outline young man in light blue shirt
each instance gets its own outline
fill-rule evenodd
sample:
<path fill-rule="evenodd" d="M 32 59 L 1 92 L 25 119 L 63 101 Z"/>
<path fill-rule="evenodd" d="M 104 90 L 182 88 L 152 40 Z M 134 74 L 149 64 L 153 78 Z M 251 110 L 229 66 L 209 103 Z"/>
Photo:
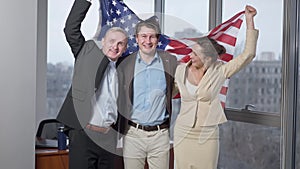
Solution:
<path fill-rule="evenodd" d="M 169 132 L 170 120 L 172 109 L 171 103 L 174 78 L 177 62 L 176 57 L 164 51 L 159 50 L 156 48 L 159 42 L 159 37 L 161 33 L 157 19 L 153 17 L 140 22 L 136 26 L 136 40 L 139 47 L 138 51 L 128 56 L 122 60 L 118 67 L 119 85 L 118 110 L 122 118 L 119 124 L 126 130 L 120 132 L 124 133 L 123 144 L 123 152 L 125 169 L 144 169 L 146 158 L 150 169 L 165 169 L 169 168 L 169 150 L 170 146 L 169 139 Z"/>

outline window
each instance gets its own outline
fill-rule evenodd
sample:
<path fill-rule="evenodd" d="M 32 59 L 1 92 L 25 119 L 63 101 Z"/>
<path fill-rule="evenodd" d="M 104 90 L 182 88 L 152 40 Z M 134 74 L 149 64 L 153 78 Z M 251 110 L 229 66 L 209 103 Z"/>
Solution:
<path fill-rule="evenodd" d="M 207 0 L 191 0 L 184 2 L 183 6 L 183 1 L 179 0 L 173 0 L 171 1 L 165 1 L 165 7 L 164 30 L 165 34 L 176 39 L 185 37 L 198 37 L 202 35 L 203 34 L 208 32 L 208 9 L 209 1 Z M 178 12 L 180 11 L 185 11 L 183 12 Z"/>
<path fill-rule="evenodd" d="M 255 26 L 259 31 L 259 36 L 257 48 L 257 54 L 254 60 L 247 67 L 250 71 L 241 71 L 232 77 L 229 83 L 229 90 L 227 95 L 226 106 L 229 117 L 231 112 L 230 108 L 237 109 L 237 113 L 240 121 L 247 121 L 252 114 L 255 123 L 261 120 L 262 116 L 266 117 L 264 125 L 251 124 L 239 122 L 230 121 L 220 127 L 220 151 L 219 168 L 226 169 L 237 169 L 239 168 L 250 169 L 254 168 L 259 169 L 271 168 L 280 169 L 280 140 L 281 132 L 280 127 L 268 127 L 266 123 L 272 120 L 274 116 L 279 117 L 280 105 L 275 101 L 281 99 L 281 85 L 273 84 L 268 82 L 281 78 L 282 74 L 277 70 L 281 70 L 282 60 L 281 56 L 282 50 L 282 39 L 283 9 L 282 0 L 266 1 L 253 0 L 227 1 L 222 0 L 223 5 L 222 8 L 223 16 L 222 20 L 224 21 L 239 12 L 244 10 L 245 5 L 249 4 L 253 6 L 257 9 L 258 13 L 255 19 Z M 236 45 L 238 48 L 244 48 L 246 28 L 245 18 L 241 28 Z M 249 104 L 253 104 L 255 108 L 248 112 L 240 110 Z M 242 81 L 246 83 L 230 83 L 236 81 L 235 79 Z M 273 25 L 267 21 L 273 21 L 275 16 L 277 18 Z M 237 87 L 241 92 L 239 93 L 234 92 Z M 273 72 L 269 70 L 274 69 L 276 70 Z M 270 92 L 271 90 L 279 92 Z M 235 100 L 239 100 L 238 104 Z M 279 119 L 277 122 L 280 125 Z"/>
<path fill-rule="evenodd" d="M 238 122 L 230 121 L 220 126 L 220 154 L 218 168 L 223 169 L 280 169 L 280 128 L 276 127 L 271 127 L 259 125 Z"/>
<path fill-rule="evenodd" d="M 257 48 L 257 54 L 255 60 L 247 66 L 251 70 L 257 70 L 252 72 L 241 71 L 232 77 L 231 82 L 236 78 L 246 82 L 242 84 L 233 83 L 229 83 L 229 88 L 226 107 L 238 108 L 250 103 L 249 102 L 250 98 L 260 99 L 265 100 L 265 97 L 272 98 L 280 98 L 280 92 L 273 95 L 265 95 L 268 88 L 272 86 L 279 91 L 281 90 L 280 86 L 267 83 L 268 81 L 272 81 L 281 77 L 281 73 L 276 71 L 273 73 L 268 69 L 274 69 L 276 70 L 281 69 L 282 59 L 281 61 L 282 45 L 282 25 L 283 11 L 282 0 L 276 0 L 269 3 L 265 1 L 253 0 L 255 1 L 244 0 L 239 1 L 223 1 L 223 22 L 240 11 L 244 10 L 246 4 L 250 4 L 256 8 L 258 12 L 255 18 L 255 26 L 259 31 L 259 36 Z M 245 41 L 246 26 L 245 19 L 240 30 L 237 42 L 237 48 L 243 48 Z M 244 98 L 240 105 L 235 105 L 230 101 L 240 97 L 242 94 Z M 256 111 L 267 111 L 263 105 L 256 105 Z M 257 88 L 262 93 L 247 93 L 248 88 L 254 89 L 251 91 L 256 91 Z M 238 95 L 231 89 L 240 88 L 242 92 Z M 280 108 L 278 104 L 271 105 L 277 107 L 276 111 L 279 113 Z M 276 21 L 273 22 L 273 17 L 277 17 Z M 272 21 L 272 24 L 271 24 L 267 21 Z M 250 82 L 249 79 L 253 79 Z"/>
<path fill-rule="evenodd" d="M 136 15 L 142 19 L 146 19 L 152 16 L 153 16 L 154 12 L 154 0 L 123 0 L 124 2 Z"/>
<path fill-rule="evenodd" d="M 47 117 L 44 118 L 55 118 L 60 108 L 68 90 L 71 83 L 72 74 L 74 58 L 72 54 L 71 50 L 65 38 L 63 31 L 66 19 L 69 13 L 71 8 L 74 1 L 72 0 L 48 0 L 48 16 L 47 53 Z M 92 39 L 95 33 L 97 28 L 99 15 L 98 11 L 99 7 L 99 1 L 93 1 L 91 6 L 82 25 L 82 31 L 86 39 Z"/>
<path fill-rule="evenodd" d="M 295 144 L 296 161 L 290 160 L 293 154 L 292 143 L 294 134 L 293 122 L 290 117 L 294 116 L 289 110 L 294 110 L 298 113 L 297 117 L 299 118 L 299 90 L 300 78 L 286 78 L 290 72 L 288 72 L 296 62 L 288 63 L 285 69 L 281 67 L 284 59 L 289 58 L 299 58 L 293 50 L 298 51 L 298 42 L 290 41 L 290 43 L 286 42 L 288 39 L 281 39 L 281 37 L 294 38 L 299 38 L 299 34 L 293 32 L 292 27 L 299 23 L 299 14 L 292 13 L 299 10 L 299 5 L 295 11 L 293 7 L 295 1 L 271 0 L 260 1 L 258 0 L 242 0 L 238 1 L 222 1 L 223 5 L 223 21 L 227 19 L 243 9 L 246 4 L 250 4 L 254 6 L 258 9 L 258 13 L 256 17 L 256 27 L 260 30 L 260 34 L 257 51 L 256 59 L 248 66 L 249 70 L 236 75 L 231 79 L 230 88 L 227 97 L 226 108 L 244 108 L 244 104 L 255 104 L 256 108 L 255 110 L 266 114 L 271 114 L 270 110 L 278 115 L 280 110 L 283 109 L 282 116 L 286 115 L 288 117 L 281 117 L 286 124 L 283 124 L 281 130 L 286 131 L 285 135 L 278 134 L 278 128 L 238 122 L 230 121 L 220 127 L 221 133 L 220 163 L 218 167 L 224 169 L 228 168 L 232 169 L 237 168 L 259 168 L 256 163 L 261 164 L 261 160 L 257 158 L 255 152 L 260 149 L 262 154 L 262 160 L 272 165 L 268 168 L 279 168 L 278 157 L 279 141 L 282 137 L 281 149 L 284 154 L 281 158 L 282 168 L 290 168 L 295 164 L 295 168 L 299 168 L 300 164 L 299 152 L 299 131 L 297 134 L 297 140 Z M 54 103 L 53 100 L 60 100 L 63 94 L 55 94 L 55 91 L 65 91 L 69 86 L 68 79 L 71 75 L 66 76 L 62 75 L 61 80 L 58 78 L 49 79 L 56 74 L 71 74 L 73 59 L 70 49 L 65 40 L 62 29 L 63 29 L 65 20 L 74 0 L 67 0 L 63 1 L 55 0 L 48 0 L 48 34 L 47 38 L 48 42 L 48 83 L 48 111 L 49 116 L 55 116 L 60 105 L 60 102 Z M 183 5 L 177 0 L 166 1 L 165 12 L 170 16 L 176 17 L 189 23 L 195 31 L 191 33 L 207 32 L 208 13 L 209 9 L 208 4 L 211 1 L 199 0 L 193 0 Z M 94 34 L 96 29 L 99 5 L 97 0 L 95 0 L 87 16 L 82 29 L 87 39 L 91 38 Z M 270 105 L 262 104 L 265 98 L 259 94 L 261 88 L 267 89 L 267 86 L 261 86 L 260 82 L 261 78 L 266 78 L 266 74 L 257 72 L 262 67 L 272 71 L 265 71 L 269 76 L 271 81 L 274 80 L 275 84 L 269 84 L 273 92 L 266 99 L 270 99 Z M 137 13 L 152 12 L 154 8 L 153 1 L 149 0 L 123 0 Z M 166 24 L 166 34 L 175 37 L 175 32 L 183 32 L 185 28 L 178 28 L 178 30 L 168 30 L 168 24 Z M 286 49 L 288 54 L 281 52 L 282 42 L 287 43 L 292 49 Z M 269 147 L 253 145 L 252 143 L 264 143 L 270 141 L 274 147 Z M 291 23 L 282 26 L 283 20 L 283 6 L 287 6 L 285 13 L 290 14 L 285 17 L 285 22 Z M 245 30 L 241 30 L 239 40 L 236 45 L 243 45 L 243 39 Z M 289 85 L 295 81 L 290 79 L 298 79 L 297 92 Z M 253 81 L 245 80 L 245 84 L 237 83 L 242 77 L 249 77 Z M 201 13 L 201 18 L 195 15 L 189 16 L 191 12 L 177 12 L 182 10 L 187 11 L 193 11 L 192 13 Z M 235 152 L 245 157 L 235 159 Z M 233 138 L 240 138 L 235 140 L 235 146 L 229 141 Z M 299 119 L 296 119 L 298 132 L 300 127 Z M 282 36 L 282 27 L 288 28 L 287 29 Z M 235 95 L 234 90 L 240 91 L 240 95 Z M 279 107 L 283 103 L 289 105 L 285 107 Z M 292 99 L 293 93 L 296 93 L 297 97 Z M 280 95 L 283 93 L 287 93 L 285 98 Z M 243 116 L 245 112 L 237 112 Z M 242 159 L 246 162 L 244 164 L 240 163 Z M 289 106 L 296 103 L 297 107 Z M 285 90 L 280 90 L 282 85 Z M 275 161 L 270 162 L 270 159 L 275 159 Z M 190 20 L 197 18 L 195 22 Z M 267 137 L 259 137 L 264 134 Z M 247 140 L 241 140 L 243 136 Z M 272 152 L 266 152 L 266 150 L 272 150 Z M 53 69 L 57 66 L 60 69 Z M 245 144 L 245 148 L 240 146 Z M 268 29 L 267 26 L 273 26 Z M 91 31 L 87 30 L 92 27 Z M 268 21 L 272 21 L 271 25 Z M 59 88 L 55 88 L 56 84 Z M 261 138 L 259 142 L 257 138 Z"/>

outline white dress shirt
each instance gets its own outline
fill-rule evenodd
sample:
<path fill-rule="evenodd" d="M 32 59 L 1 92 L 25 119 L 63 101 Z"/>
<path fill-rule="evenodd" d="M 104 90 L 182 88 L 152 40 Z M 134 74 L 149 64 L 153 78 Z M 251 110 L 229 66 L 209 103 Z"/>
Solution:
<path fill-rule="evenodd" d="M 91 119 L 90 124 L 102 127 L 108 127 L 117 121 L 117 104 L 116 102 L 118 94 L 118 79 L 115 64 L 116 63 L 111 61 L 107 67 L 102 80 L 99 88 L 92 99 L 93 111 L 93 115 Z"/>

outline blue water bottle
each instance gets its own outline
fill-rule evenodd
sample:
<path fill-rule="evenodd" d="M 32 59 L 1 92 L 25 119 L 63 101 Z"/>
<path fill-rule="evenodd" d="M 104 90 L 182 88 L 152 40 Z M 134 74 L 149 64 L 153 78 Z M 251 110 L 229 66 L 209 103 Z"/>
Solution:
<path fill-rule="evenodd" d="M 58 130 L 57 135 L 58 135 L 57 139 L 58 137 L 58 150 L 66 150 L 67 146 L 66 145 L 66 136 L 64 132 L 64 127 L 59 127 Z"/>

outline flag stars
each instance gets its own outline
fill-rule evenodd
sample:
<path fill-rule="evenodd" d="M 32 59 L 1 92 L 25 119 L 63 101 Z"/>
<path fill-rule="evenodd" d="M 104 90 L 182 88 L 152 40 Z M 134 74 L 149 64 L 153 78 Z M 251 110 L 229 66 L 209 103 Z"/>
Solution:
<path fill-rule="evenodd" d="M 129 34 L 129 39 L 132 40 L 134 39 L 134 37 L 132 33 L 130 36 Z"/>
<path fill-rule="evenodd" d="M 124 12 L 128 11 L 128 9 L 129 8 L 125 7 L 123 9 Z"/>
<path fill-rule="evenodd" d="M 117 4 L 115 0 L 113 0 L 112 3 L 115 7 L 116 5 Z"/>
<path fill-rule="evenodd" d="M 136 47 L 139 45 L 136 43 L 134 43 L 133 46 Z"/>
<path fill-rule="evenodd" d="M 160 40 L 158 43 L 159 48 L 161 45 L 162 47 L 162 42 Z"/>
<path fill-rule="evenodd" d="M 117 21 L 117 19 L 115 18 L 113 18 L 113 23 L 116 23 Z"/>
<path fill-rule="evenodd" d="M 122 12 L 118 9 L 116 12 L 119 16 L 121 13 Z"/>
<path fill-rule="evenodd" d="M 129 32 L 129 28 L 127 26 L 124 30 L 127 32 Z"/>
<path fill-rule="evenodd" d="M 110 9 L 110 13 L 113 14 L 114 13 L 113 9 Z"/>
<path fill-rule="evenodd" d="M 125 23 L 125 22 L 124 18 L 123 18 L 119 21 L 123 24 Z"/>
<path fill-rule="evenodd" d="M 128 15 L 128 20 L 131 20 L 132 19 L 132 15 Z"/>
<path fill-rule="evenodd" d="M 132 23 L 132 28 L 135 28 L 136 24 L 134 23 Z"/>
<path fill-rule="evenodd" d="M 106 22 L 107 27 L 108 26 L 113 26 L 113 23 L 108 20 Z"/>

